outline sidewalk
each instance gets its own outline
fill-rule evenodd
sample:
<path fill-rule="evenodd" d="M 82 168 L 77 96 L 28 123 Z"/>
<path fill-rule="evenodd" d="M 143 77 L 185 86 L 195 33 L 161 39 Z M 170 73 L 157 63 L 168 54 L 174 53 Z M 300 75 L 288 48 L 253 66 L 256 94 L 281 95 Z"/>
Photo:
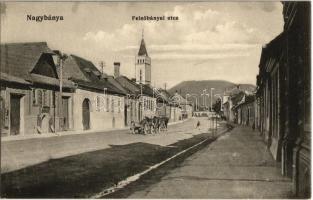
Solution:
<path fill-rule="evenodd" d="M 182 121 L 169 126 L 168 132 L 154 135 L 139 135 L 130 134 L 130 130 L 118 130 L 101 132 L 101 131 L 79 134 L 81 133 L 49 137 L 39 137 L 21 140 L 1 141 L 1 173 L 4 173 L 12 171 L 53 159 L 64 157 L 97 150 L 111 148 L 112 145 L 124 145 L 138 142 L 142 142 L 150 144 L 165 146 L 190 137 L 201 132 L 194 131 L 195 118 L 186 121 Z M 187 133 L 189 129 L 191 133 Z"/>
<path fill-rule="evenodd" d="M 109 132 L 119 131 L 128 130 L 131 128 L 128 126 L 127 127 L 101 130 L 72 130 L 64 131 L 53 133 L 32 134 L 21 135 L 11 136 L 2 137 L 1 140 L 3 142 L 9 141 L 24 140 L 39 138 L 46 138 L 63 136 L 72 135 L 87 134 L 100 132 L 104 133 Z M 173 122 L 168 123 L 169 126 L 182 123 L 187 121 L 191 119 L 186 119 L 184 120 Z"/>
<path fill-rule="evenodd" d="M 144 188 L 140 185 L 135 188 L 143 188 L 134 192 L 126 198 L 152 198 L 156 199 L 161 198 L 216 198 L 220 199 L 225 198 L 286 198 L 291 197 L 291 193 L 292 185 L 291 180 L 281 175 L 278 165 L 273 159 L 262 140 L 257 133 L 246 127 L 235 127 L 233 130 L 220 137 L 217 141 L 186 159 L 180 166 L 171 171 L 153 184 L 153 177 L 149 177 L 147 181 L 143 180 Z M 158 173 L 153 176 L 158 177 Z"/>

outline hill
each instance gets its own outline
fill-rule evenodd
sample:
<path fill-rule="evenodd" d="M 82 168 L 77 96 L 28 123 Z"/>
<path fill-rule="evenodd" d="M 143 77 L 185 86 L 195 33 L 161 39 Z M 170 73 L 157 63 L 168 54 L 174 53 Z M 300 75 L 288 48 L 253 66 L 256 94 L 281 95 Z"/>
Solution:
<path fill-rule="evenodd" d="M 210 104 L 211 97 L 208 97 L 208 95 L 200 95 L 205 93 L 204 92 L 205 88 L 206 90 L 205 94 L 207 94 L 211 95 L 210 92 L 210 88 L 215 88 L 213 91 L 212 89 L 213 97 L 212 101 L 213 103 L 219 98 L 215 96 L 214 95 L 220 94 L 218 95 L 223 95 L 223 93 L 237 87 L 241 90 L 245 90 L 252 91 L 255 89 L 255 86 L 251 84 L 239 84 L 239 85 L 234 83 L 222 80 L 202 80 L 198 81 L 184 81 L 176 85 L 170 89 L 169 90 L 170 93 L 173 94 L 177 91 L 179 93 L 184 97 L 186 97 L 186 93 L 187 94 L 193 95 L 193 97 L 188 96 L 188 100 L 192 100 L 194 103 L 196 98 L 197 97 L 199 105 L 209 106 Z"/>

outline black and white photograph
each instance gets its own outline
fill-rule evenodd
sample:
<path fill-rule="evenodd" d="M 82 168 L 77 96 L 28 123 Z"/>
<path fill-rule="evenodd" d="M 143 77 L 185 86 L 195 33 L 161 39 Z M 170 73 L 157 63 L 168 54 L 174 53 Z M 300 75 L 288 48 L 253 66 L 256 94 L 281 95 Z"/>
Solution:
<path fill-rule="evenodd" d="M 1 198 L 28 199 L 84 198 L 125 199 L 311 199 L 311 1 L 134 1 L 0 1 L 0 72 Z"/>

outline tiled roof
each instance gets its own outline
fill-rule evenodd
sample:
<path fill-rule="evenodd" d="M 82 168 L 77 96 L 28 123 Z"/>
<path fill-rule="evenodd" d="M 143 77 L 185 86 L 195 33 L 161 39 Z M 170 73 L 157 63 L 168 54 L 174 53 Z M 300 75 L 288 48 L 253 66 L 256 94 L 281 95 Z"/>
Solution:
<path fill-rule="evenodd" d="M 24 79 L 10 75 L 6 73 L 0 72 L 0 81 L 3 81 L 13 83 L 17 83 L 22 84 L 29 85 L 32 84 L 28 82 Z"/>
<path fill-rule="evenodd" d="M 53 54 L 52 50 L 48 47 L 46 42 L 35 42 L 33 43 L 8 43 L 0 45 L 0 68 L 1 72 L 5 73 L 12 76 L 24 79 L 29 78 L 31 72 L 35 66 L 39 59 L 43 53 Z"/>
<path fill-rule="evenodd" d="M 125 88 L 116 80 L 115 80 L 113 76 L 106 76 L 107 80 L 108 78 L 109 83 L 110 83 L 117 88 L 122 91 L 126 94 L 129 94 L 130 91 Z"/>
<path fill-rule="evenodd" d="M 262 54 L 261 52 L 260 62 L 259 66 L 261 67 L 265 66 L 265 63 L 271 58 L 278 60 L 283 53 L 284 44 L 286 41 L 286 36 L 285 32 L 282 32 L 282 33 L 275 37 L 275 38 L 262 48 Z"/>
<path fill-rule="evenodd" d="M 152 97 L 156 96 L 155 95 L 152 87 L 149 85 L 142 84 L 142 93 L 145 95 Z M 139 87 L 140 89 L 140 84 Z"/>
<path fill-rule="evenodd" d="M 143 84 L 141 85 L 136 83 L 125 76 L 120 76 L 115 79 L 122 85 L 122 86 L 131 92 L 131 94 L 140 95 L 141 93 L 142 92 L 142 94 L 147 96 L 154 97 L 155 95 L 151 86 Z M 141 90 L 142 88 L 142 91 Z"/>
<path fill-rule="evenodd" d="M 172 96 L 172 100 L 179 104 L 186 104 L 186 99 L 179 94 L 180 93 L 176 93 Z M 187 103 L 188 105 L 188 102 Z"/>
<path fill-rule="evenodd" d="M 106 88 L 108 93 L 125 95 L 125 92 L 124 92 L 116 87 L 112 84 L 105 78 L 103 78 L 102 74 L 91 61 L 85 59 L 77 56 L 75 55 L 70 55 L 68 59 L 66 60 L 65 60 L 63 69 L 64 77 L 70 79 L 81 87 L 84 87 L 97 90 L 104 91 L 104 88 Z"/>
<path fill-rule="evenodd" d="M 77 63 L 76 62 L 75 58 L 73 56 L 69 56 L 64 62 L 63 69 L 63 78 L 66 79 L 76 79 L 84 81 L 89 81 L 87 77 L 85 75 L 80 69 Z M 58 72 L 59 74 L 59 71 Z"/>
<path fill-rule="evenodd" d="M 160 88 L 155 91 L 157 99 L 158 102 L 163 103 L 169 103 L 170 101 L 170 97 L 171 95 L 166 91 Z"/>
<path fill-rule="evenodd" d="M 244 95 L 241 99 L 237 104 L 237 105 L 234 106 L 233 109 L 236 109 L 243 105 L 251 103 L 255 101 L 255 95 Z"/>
<path fill-rule="evenodd" d="M 9 82 L 13 82 L 18 83 L 29 85 L 35 83 L 37 83 L 55 86 L 59 86 L 59 81 L 58 77 L 56 73 L 56 67 L 51 56 L 55 53 L 51 50 L 48 46 L 46 42 L 35 42 L 33 43 L 11 43 L 1 44 L 1 80 Z M 74 85 L 69 81 L 63 80 L 63 87 L 68 88 L 74 88 Z M 55 71 L 51 73 L 44 70 L 50 67 Z M 42 71 L 47 73 L 44 75 L 37 74 Z"/>
<path fill-rule="evenodd" d="M 43 84 L 51 85 L 55 86 L 59 86 L 60 84 L 60 80 L 55 78 L 44 76 L 37 74 L 31 74 L 29 79 L 28 80 L 29 82 Z M 73 82 L 64 79 L 62 83 L 62 87 L 67 88 L 75 88 L 75 86 Z"/>
<path fill-rule="evenodd" d="M 140 94 L 140 89 L 138 85 L 125 76 L 120 76 L 115 79 L 118 82 L 133 95 L 137 95 Z"/>
<path fill-rule="evenodd" d="M 231 97 L 232 104 L 235 106 L 240 102 L 245 94 L 244 92 L 241 92 L 237 94 L 232 96 Z"/>

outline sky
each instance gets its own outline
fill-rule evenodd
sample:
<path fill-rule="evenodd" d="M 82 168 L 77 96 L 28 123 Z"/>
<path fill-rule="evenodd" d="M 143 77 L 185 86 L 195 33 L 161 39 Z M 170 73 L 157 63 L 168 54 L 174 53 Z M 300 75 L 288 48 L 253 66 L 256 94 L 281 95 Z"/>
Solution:
<path fill-rule="evenodd" d="M 97 67 L 101 61 L 105 62 L 104 71 L 109 74 L 113 74 L 113 62 L 121 62 L 121 73 L 132 78 L 135 74 L 135 56 L 138 52 L 143 31 L 148 53 L 152 61 L 152 85 L 162 88 L 166 82 L 168 88 L 185 80 L 224 80 L 236 83 L 246 83 L 255 84 L 262 47 L 283 31 L 282 3 L 278 2 L 142 2 L 7 2 L 1 5 L 1 43 L 12 42 L 37 42 L 46 41 L 51 49 L 58 49 L 65 53 L 79 56 L 92 61 Z M 150 21 L 133 21 L 131 16 L 177 16 L 180 20 Z M 62 21 L 45 21 L 41 22 L 27 21 L 27 15 L 39 16 L 46 15 L 64 16 Z"/>

